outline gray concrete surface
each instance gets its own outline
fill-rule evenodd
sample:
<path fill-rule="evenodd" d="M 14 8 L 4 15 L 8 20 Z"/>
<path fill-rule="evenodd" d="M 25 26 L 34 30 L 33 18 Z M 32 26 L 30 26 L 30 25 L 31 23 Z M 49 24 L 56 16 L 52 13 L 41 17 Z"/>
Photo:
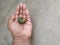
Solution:
<path fill-rule="evenodd" d="M 0 0 L 0 45 L 12 45 L 12 36 L 7 27 L 7 21 L 9 16 L 12 15 L 15 10 L 15 9 L 17 5 L 18 4 L 22 2 L 26 4 L 28 8 L 29 9 L 33 24 L 33 32 L 31 40 L 31 45 L 60 45 L 60 0 Z"/>

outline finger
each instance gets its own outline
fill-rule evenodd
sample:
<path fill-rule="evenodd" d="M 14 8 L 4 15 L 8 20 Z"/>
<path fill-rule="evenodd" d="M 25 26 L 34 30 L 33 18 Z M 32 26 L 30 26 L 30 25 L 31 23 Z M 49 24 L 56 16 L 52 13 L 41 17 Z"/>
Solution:
<path fill-rule="evenodd" d="M 20 6 L 20 14 L 22 14 L 23 3 L 21 3 Z"/>
<path fill-rule="evenodd" d="M 31 20 L 28 9 L 26 9 L 26 14 L 27 20 L 26 24 L 31 25 L 32 24 Z"/>
<path fill-rule="evenodd" d="M 22 8 L 24 12 L 25 9 L 26 11 L 26 5 L 24 3 Z"/>
<path fill-rule="evenodd" d="M 22 9 L 23 5 L 23 3 L 20 3 L 20 9 Z"/>
<path fill-rule="evenodd" d="M 27 5 L 23 4 L 23 10 L 22 8 L 23 12 L 23 15 L 25 15 L 26 10 L 26 6 Z"/>
<path fill-rule="evenodd" d="M 15 15 L 19 15 L 20 7 L 20 5 L 17 5 L 15 13 Z"/>
<path fill-rule="evenodd" d="M 31 21 L 31 20 L 28 9 L 26 9 L 26 13 L 27 21 Z"/>
<path fill-rule="evenodd" d="M 17 5 L 16 10 L 17 11 L 19 12 L 20 10 L 20 5 Z"/>

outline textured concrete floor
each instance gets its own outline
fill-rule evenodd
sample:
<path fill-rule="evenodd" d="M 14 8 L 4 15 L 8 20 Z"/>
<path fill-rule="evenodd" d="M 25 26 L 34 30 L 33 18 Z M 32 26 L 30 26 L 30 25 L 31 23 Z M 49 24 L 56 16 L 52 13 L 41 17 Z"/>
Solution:
<path fill-rule="evenodd" d="M 17 5 L 18 4 L 21 2 L 25 3 L 27 5 L 28 9 L 29 9 L 33 24 L 33 33 L 31 41 L 31 45 L 60 45 L 60 0 L 0 0 L 0 45 L 13 45 L 11 44 L 12 42 L 12 36 L 8 29 L 7 28 L 7 22 L 8 18 L 12 13 L 13 15 L 13 11 L 14 12 Z"/>

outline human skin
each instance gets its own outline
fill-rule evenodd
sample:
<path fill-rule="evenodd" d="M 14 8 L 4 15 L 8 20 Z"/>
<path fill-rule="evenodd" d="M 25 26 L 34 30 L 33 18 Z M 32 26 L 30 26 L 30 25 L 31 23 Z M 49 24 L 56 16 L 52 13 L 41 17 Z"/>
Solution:
<path fill-rule="evenodd" d="M 32 34 L 32 24 L 31 20 L 28 9 L 27 8 L 25 4 L 21 3 L 18 5 L 17 5 L 15 13 L 9 17 L 8 22 L 8 26 L 7 24 L 8 28 L 12 34 L 13 38 L 13 40 L 12 45 L 30 45 L 30 38 Z M 18 21 L 18 17 L 22 17 L 27 19 L 27 21 L 23 24 L 19 24 Z M 23 14 L 22 15 L 22 13 L 23 13 Z"/>

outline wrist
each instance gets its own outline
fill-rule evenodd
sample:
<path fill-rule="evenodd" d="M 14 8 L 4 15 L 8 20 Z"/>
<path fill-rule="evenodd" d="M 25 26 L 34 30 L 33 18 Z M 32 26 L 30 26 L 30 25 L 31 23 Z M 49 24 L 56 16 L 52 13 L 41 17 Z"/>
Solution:
<path fill-rule="evenodd" d="M 24 36 L 19 36 L 21 37 L 13 37 L 13 45 L 21 45 L 19 44 L 24 45 L 30 45 L 30 38 L 28 38 Z"/>
<path fill-rule="evenodd" d="M 18 39 L 25 40 L 30 40 L 30 37 L 24 36 L 14 36 L 13 39 L 17 39 L 18 41 Z"/>

